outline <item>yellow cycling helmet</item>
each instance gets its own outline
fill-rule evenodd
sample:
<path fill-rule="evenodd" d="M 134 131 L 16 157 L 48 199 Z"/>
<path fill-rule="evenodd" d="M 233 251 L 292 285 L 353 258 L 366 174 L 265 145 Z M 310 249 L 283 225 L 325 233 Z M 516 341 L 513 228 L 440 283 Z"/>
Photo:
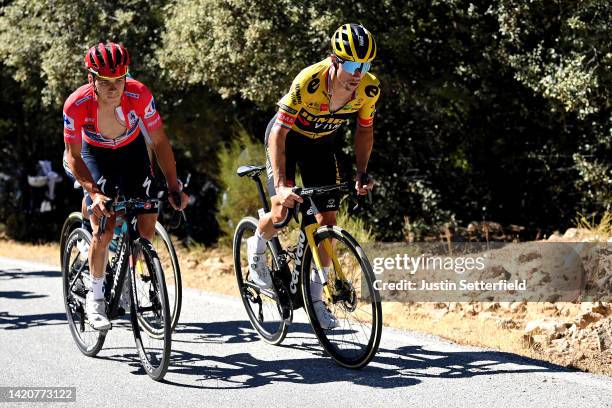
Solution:
<path fill-rule="evenodd" d="M 336 30 L 331 39 L 333 52 L 340 58 L 347 61 L 362 62 L 370 62 L 375 58 L 377 49 L 375 41 L 372 34 L 364 27 L 360 24 L 354 24 L 352 23 L 343 25 Z"/>

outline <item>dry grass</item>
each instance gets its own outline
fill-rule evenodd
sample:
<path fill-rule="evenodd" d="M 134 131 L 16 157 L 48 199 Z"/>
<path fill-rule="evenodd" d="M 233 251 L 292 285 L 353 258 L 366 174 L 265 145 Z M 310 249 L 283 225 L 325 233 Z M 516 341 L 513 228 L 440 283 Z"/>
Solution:
<path fill-rule="evenodd" d="M 34 245 L 21 243 L 10 240 L 0 239 L 0 256 L 39 262 L 59 267 L 60 266 L 59 253 L 59 244 L 55 243 Z"/>
<path fill-rule="evenodd" d="M 580 214 L 575 220 L 576 228 L 580 230 L 581 234 L 585 237 L 591 238 L 600 241 L 607 241 L 612 235 L 612 213 L 606 210 L 598 220 L 597 220 L 594 214 L 590 218 Z"/>
<path fill-rule="evenodd" d="M 529 357 L 535 357 L 533 351 L 523 342 L 522 331 L 518 330 L 501 328 L 494 320 L 483 320 L 469 316 L 462 316 L 456 313 L 449 313 L 442 309 L 437 312 L 430 310 L 416 309 L 407 304 L 395 302 L 383 302 L 383 313 L 385 325 L 404 329 L 430 333 L 459 344 L 496 349 Z"/>

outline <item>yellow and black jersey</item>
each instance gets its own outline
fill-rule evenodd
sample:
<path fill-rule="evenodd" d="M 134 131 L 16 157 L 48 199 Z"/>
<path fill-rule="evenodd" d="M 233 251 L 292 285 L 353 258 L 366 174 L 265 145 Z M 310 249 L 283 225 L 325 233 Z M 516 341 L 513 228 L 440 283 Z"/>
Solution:
<path fill-rule="evenodd" d="M 330 97 L 328 92 L 329 88 L 329 73 L 332 59 L 328 58 L 320 62 L 306 68 L 299 73 L 292 83 L 290 91 L 278 102 L 279 110 L 277 115 L 276 124 L 287 128 L 313 139 L 320 138 L 332 134 L 341 126 L 357 111 L 358 124 L 365 127 L 372 126 L 376 103 L 379 97 L 380 91 L 379 81 L 376 77 L 368 72 L 363 76 L 350 101 L 337 111 L 332 113 L 329 109 Z"/>

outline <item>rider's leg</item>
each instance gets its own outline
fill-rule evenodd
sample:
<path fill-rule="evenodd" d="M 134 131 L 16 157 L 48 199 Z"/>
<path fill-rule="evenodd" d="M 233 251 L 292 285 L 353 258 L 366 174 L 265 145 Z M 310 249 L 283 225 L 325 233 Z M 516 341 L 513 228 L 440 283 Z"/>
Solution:
<path fill-rule="evenodd" d="M 158 213 L 151 213 L 149 214 L 139 214 L 137 217 L 137 223 L 139 235 L 144 238 L 150 241 L 153 239 L 155 232 L 155 226 L 157 219 Z"/>
<path fill-rule="evenodd" d="M 106 264 L 106 251 L 113 235 L 113 231 L 115 223 L 115 216 L 113 215 L 107 219 L 107 221 L 103 235 L 98 234 L 100 226 L 100 220 L 94 216 L 90 217 L 90 219 L 93 231 L 93 239 L 89 251 L 89 262 L 92 281 L 92 287 L 91 287 L 95 300 L 103 299 L 103 287 Z"/>
<path fill-rule="evenodd" d="M 271 211 L 260 218 L 257 232 L 262 236 L 265 241 L 270 240 L 279 230 L 274 227 L 273 223 L 279 223 L 283 220 L 286 215 L 288 209 L 282 206 L 276 195 L 271 197 Z"/>

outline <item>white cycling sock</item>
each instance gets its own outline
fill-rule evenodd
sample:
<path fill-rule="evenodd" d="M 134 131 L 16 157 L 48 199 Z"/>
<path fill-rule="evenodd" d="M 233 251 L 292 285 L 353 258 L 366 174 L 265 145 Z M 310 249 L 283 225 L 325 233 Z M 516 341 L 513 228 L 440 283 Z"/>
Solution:
<path fill-rule="evenodd" d="M 265 252 L 266 245 L 267 241 L 259 231 L 257 229 L 253 238 L 255 239 L 248 239 L 247 241 L 249 246 L 249 250 L 256 253 L 261 253 Z"/>
<path fill-rule="evenodd" d="M 104 298 L 104 277 L 96 278 L 97 277 L 92 277 L 91 282 L 91 289 L 93 293 L 93 296 L 94 300 L 99 300 Z"/>
<path fill-rule="evenodd" d="M 324 267 L 321 274 L 315 267 L 311 272 L 311 278 L 310 285 L 311 297 L 313 302 L 320 301 L 323 299 L 323 289 L 324 285 L 327 281 L 329 273 L 330 267 Z"/>

